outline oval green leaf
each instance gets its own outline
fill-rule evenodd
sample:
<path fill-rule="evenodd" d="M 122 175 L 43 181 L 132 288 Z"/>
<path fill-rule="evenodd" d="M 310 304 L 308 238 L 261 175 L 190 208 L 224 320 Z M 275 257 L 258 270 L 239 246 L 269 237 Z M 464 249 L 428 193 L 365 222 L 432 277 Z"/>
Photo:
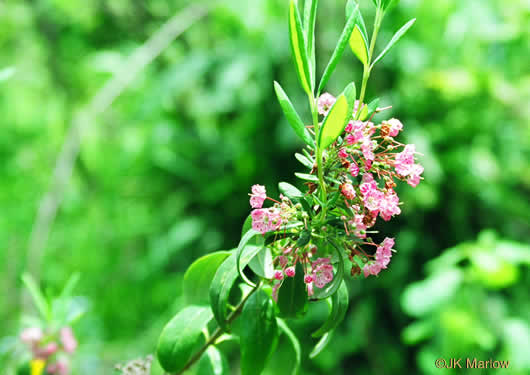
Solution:
<path fill-rule="evenodd" d="M 230 369 L 226 358 L 217 348 L 213 346 L 209 346 L 205 353 L 202 355 L 198 365 L 197 375 L 230 375 Z"/>
<path fill-rule="evenodd" d="M 290 125 L 293 129 L 296 134 L 308 145 L 313 146 L 314 142 L 312 137 L 308 130 L 305 127 L 302 121 L 288 97 L 278 82 L 274 81 L 274 86 L 275 92 L 280 105 Z"/>
<path fill-rule="evenodd" d="M 268 279 L 272 279 L 274 272 L 273 259 L 271 249 L 266 247 L 259 251 L 255 257 L 253 257 L 248 265 L 252 271 L 260 277 Z"/>
<path fill-rule="evenodd" d="M 174 316 L 174 317 L 164 328 L 160 336 L 157 347 L 157 356 L 160 364 L 165 371 L 172 372 L 177 372 L 183 369 L 202 341 L 204 341 L 202 331 L 212 318 L 212 312 L 209 307 L 192 305 L 186 307 Z"/>
<path fill-rule="evenodd" d="M 298 317 L 304 314 L 307 309 L 308 299 L 306 290 L 306 286 L 304 282 L 304 271 L 302 266 L 299 262 L 296 267 L 295 277 L 286 277 L 283 282 L 278 292 L 278 297 L 277 304 L 280 312 L 280 316 L 290 318 Z"/>
<path fill-rule="evenodd" d="M 272 301 L 267 293 L 262 290 L 259 290 L 249 297 L 243 308 L 241 316 L 241 333 L 240 337 L 241 359 L 241 371 L 242 375 L 259 375 L 263 370 L 268 360 L 274 351 L 278 340 L 278 331 L 274 306 Z"/>
<path fill-rule="evenodd" d="M 309 174 L 295 172 L 295 176 L 303 180 L 314 182 L 318 182 L 319 181 L 317 176 Z"/>
<path fill-rule="evenodd" d="M 355 85 L 352 81 L 346 88 L 342 94 L 337 99 L 326 118 L 325 118 L 320 132 L 318 141 L 320 149 L 324 149 L 331 145 L 339 136 L 343 131 L 351 116 L 353 110 L 355 99 Z"/>
<path fill-rule="evenodd" d="M 389 51 L 401 38 L 412 26 L 415 23 L 416 19 L 416 17 L 408 22 L 397 31 L 391 39 L 390 41 L 381 53 L 374 61 L 371 66 L 372 67 L 382 58 L 386 55 Z"/>
<path fill-rule="evenodd" d="M 232 252 L 228 251 L 220 251 L 218 252 L 210 253 L 198 259 L 189 267 L 184 276 L 183 287 L 187 303 L 198 305 L 209 305 L 209 291 L 210 285 L 219 267 L 227 257 L 231 255 Z"/>
<path fill-rule="evenodd" d="M 299 199 L 303 198 L 303 194 L 299 189 L 292 185 L 288 183 L 284 182 L 280 182 L 279 184 L 279 188 L 280 192 L 288 198 L 292 200 L 298 201 Z"/>
<path fill-rule="evenodd" d="M 312 92 L 311 81 L 308 60 L 304 37 L 302 30 L 302 25 L 298 9 L 294 0 L 290 0 L 289 19 L 289 29 L 291 49 L 298 77 L 300 81 L 301 85 L 304 90 L 309 96 Z"/>
<path fill-rule="evenodd" d="M 349 301 L 349 297 L 348 290 L 346 285 L 343 280 L 337 292 L 332 295 L 330 301 L 330 313 L 326 321 L 317 331 L 312 334 L 313 337 L 319 337 L 325 334 L 334 329 L 341 323 L 344 318 L 348 308 Z"/>

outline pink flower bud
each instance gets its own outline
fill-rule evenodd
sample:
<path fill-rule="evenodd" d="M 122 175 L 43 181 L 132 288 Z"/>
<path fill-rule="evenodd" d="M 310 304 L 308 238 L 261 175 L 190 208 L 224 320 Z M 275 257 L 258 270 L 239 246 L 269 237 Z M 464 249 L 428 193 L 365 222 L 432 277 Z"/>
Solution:
<path fill-rule="evenodd" d="M 274 274 L 274 277 L 275 279 L 280 281 L 283 280 L 284 276 L 283 272 L 280 270 L 276 270 Z"/>
<path fill-rule="evenodd" d="M 312 283 L 313 281 L 313 277 L 310 275 L 305 275 L 304 280 L 305 283 L 308 284 Z"/>
<path fill-rule="evenodd" d="M 295 275 L 295 269 L 292 265 L 291 267 L 288 267 L 285 271 L 286 276 L 290 277 L 294 277 Z"/>

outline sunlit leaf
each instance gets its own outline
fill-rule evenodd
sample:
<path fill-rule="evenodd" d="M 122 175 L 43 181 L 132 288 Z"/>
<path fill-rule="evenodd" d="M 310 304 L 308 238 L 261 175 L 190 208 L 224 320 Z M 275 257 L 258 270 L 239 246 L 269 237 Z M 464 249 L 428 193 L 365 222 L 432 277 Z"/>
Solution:
<path fill-rule="evenodd" d="M 324 120 L 319 136 L 318 142 L 321 149 L 324 149 L 331 145 L 339 136 L 343 132 L 346 125 L 351 117 L 354 105 L 356 92 L 355 91 L 355 85 L 352 81 L 346 88 L 342 94 L 337 99 Z"/>
<path fill-rule="evenodd" d="M 22 275 L 22 280 L 29 292 L 35 305 L 43 318 L 47 320 L 51 320 L 51 309 L 49 304 L 47 300 L 42 293 L 40 289 L 30 274 L 26 273 Z"/>
<path fill-rule="evenodd" d="M 298 200 L 302 198 L 303 198 L 303 194 L 299 189 L 292 185 L 288 183 L 284 182 L 280 182 L 279 184 L 279 188 L 280 192 L 288 198 L 292 200 Z"/>
<path fill-rule="evenodd" d="M 187 362 L 204 340 L 201 332 L 212 318 L 212 312 L 209 307 L 190 305 L 181 310 L 164 328 L 159 339 L 157 349 L 157 355 L 159 362 L 163 369 L 169 372 L 177 372 L 184 368 Z"/>
<path fill-rule="evenodd" d="M 317 176 L 309 174 L 295 172 L 295 176 L 303 180 L 314 182 L 318 182 L 319 181 Z"/>
<path fill-rule="evenodd" d="M 316 13 L 318 6 L 318 0 L 306 0 L 304 3 L 304 24 L 303 24 L 305 35 L 305 41 L 307 49 L 307 55 L 309 59 L 310 66 L 311 82 L 311 86 L 314 87 L 315 83 L 315 72 L 316 68 L 315 63 L 315 33 Z"/>
<path fill-rule="evenodd" d="M 364 121 L 372 116 L 376 111 L 379 104 L 380 99 L 376 98 L 371 102 L 367 105 L 363 105 L 359 118 L 359 120 Z"/>
<path fill-rule="evenodd" d="M 361 62 L 365 65 L 368 61 L 368 38 L 365 23 L 356 0 L 349 0 L 346 7 L 346 14 L 348 18 L 353 16 L 355 19 L 355 27 L 350 36 L 349 40 L 349 44 L 352 51 Z"/>
<path fill-rule="evenodd" d="M 291 50 L 295 65 L 296 71 L 302 87 L 309 96 L 312 93 L 310 73 L 306 47 L 299 13 L 295 0 L 290 0 L 289 17 L 289 29 Z"/>

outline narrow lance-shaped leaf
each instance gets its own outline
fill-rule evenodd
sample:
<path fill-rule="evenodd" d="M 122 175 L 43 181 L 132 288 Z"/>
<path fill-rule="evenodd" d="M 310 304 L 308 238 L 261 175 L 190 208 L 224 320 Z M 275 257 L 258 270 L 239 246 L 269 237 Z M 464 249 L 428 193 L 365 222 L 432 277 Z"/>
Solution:
<path fill-rule="evenodd" d="M 319 355 L 331 341 L 334 331 L 332 330 L 323 335 L 310 353 L 308 357 L 312 359 Z"/>
<path fill-rule="evenodd" d="M 312 334 L 313 337 L 319 337 L 334 329 L 341 323 L 344 318 L 348 308 L 349 301 L 349 297 L 348 290 L 343 280 L 338 290 L 338 291 L 331 296 L 330 305 L 330 313 L 326 321 L 317 331 Z"/>
<path fill-rule="evenodd" d="M 358 5 L 355 0 L 349 0 L 346 7 L 346 14 L 348 18 L 354 14 L 356 19 L 355 22 L 355 27 L 350 37 L 349 42 L 350 47 L 357 58 L 365 65 L 368 63 L 368 36 L 364 20 L 361 13 Z"/>
<path fill-rule="evenodd" d="M 44 319 L 49 320 L 51 319 L 51 311 L 50 306 L 48 302 L 40 290 L 37 284 L 31 276 L 30 274 L 26 273 L 22 275 L 22 280 L 29 292 L 37 308 Z"/>
<path fill-rule="evenodd" d="M 344 28 L 334 51 L 332 55 L 324 72 L 317 91 L 318 95 L 319 95 L 323 88 L 324 88 L 340 60 L 352 33 L 355 26 L 355 24 L 358 19 L 358 12 L 359 14 L 358 7 L 348 18 L 346 24 Z"/>
<path fill-rule="evenodd" d="M 159 339 L 157 349 L 157 355 L 159 362 L 163 369 L 169 372 L 177 372 L 183 369 L 189 359 L 194 353 L 203 340 L 202 331 L 212 318 L 212 313 L 209 307 L 192 305 L 186 307 L 174 316 L 174 317 L 164 328 Z"/>
<path fill-rule="evenodd" d="M 291 343 L 293 347 L 295 354 L 295 365 L 292 372 L 293 375 L 298 375 L 301 363 L 301 348 L 300 343 L 298 339 L 288 326 L 283 319 L 277 318 L 278 326 L 286 335 Z"/>
<path fill-rule="evenodd" d="M 392 7 L 397 5 L 398 4 L 400 0 L 382 0 L 382 6 L 384 10 L 386 10 Z"/>
<path fill-rule="evenodd" d="M 307 50 L 303 33 L 302 26 L 298 9 L 294 0 L 290 0 L 289 17 L 289 31 L 291 48 L 296 70 L 302 87 L 309 96 L 312 93 L 311 82 L 308 59 L 307 54 Z"/>
<path fill-rule="evenodd" d="M 303 180 L 314 182 L 318 182 L 319 181 L 317 176 L 309 174 L 299 173 L 300 172 L 295 172 L 295 176 Z"/>
<path fill-rule="evenodd" d="M 415 18 L 408 22 L 397 31 L 394 35 L 390 41 L 381 53 L 374 61 L 372 64 L 372 67 L 382 58 L 386 55 L 389 51 L 401 38 L 412 26 L 416 20 Z"/>
<path fill-rule="evenodd" d="M 298 136 L 308 145 L 313 146 L 314 142 L 312 137 L 308 130 L 305 127 L 302 121 L 288 97 L 278 82 L 274 82 L 274 86 L 277 97 L 280 105 L 290 125 Z"/>
<path fill-rule="evenodd" d="M 259 290 L 249 297 L 243 308 L 241 316 L 241 333 L 240 337 L 241 359 L 241 371 L 242 375 L 259 375 L 263 370 L 268 360 L 274 351 L 278 340 L 278 330 L 274 306 L 272 301 L 267 293 L 263 290 Z"/>
<path fill-rule="evenodd" d="M 209 301 L 209 291 L 210 285 L 219 267 L 232 252 L 228 251 L 220 251 L 218 252 L 210 253 L 196 260 L 187 270 L 184 276 L 183 285 L 184 294 L 188 303 L 199 305 L 208 305 Z"/>
<path fill-rule="evenodd" d="M 315 32 L 316 16 L 316 12 L 318 5 L 318 0 L 306 0 L 304 4 L 304 23 L 305 41 L 307 49 L 307 55 L 309 59 L 310 70 L 311 80 L 311 87 L 314 87 L 315 83 L 316 66 L 315 53 Z"/>
<path fill-rule="evenodd" d="M 351 116 L 354 106 L 356 93 L 355 89 L 355 85 L 352 81 L 346 88 L 343 93 L 339 96 L 326 117 L 321 128 L 318 141 L 320 149 L 324 149 L 331 145 L 339 136 L 343 131 Z"/>

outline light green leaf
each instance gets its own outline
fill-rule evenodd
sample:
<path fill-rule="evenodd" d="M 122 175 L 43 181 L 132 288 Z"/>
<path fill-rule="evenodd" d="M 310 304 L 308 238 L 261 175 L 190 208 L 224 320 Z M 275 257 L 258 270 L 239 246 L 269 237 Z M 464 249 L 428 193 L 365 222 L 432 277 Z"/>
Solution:
<path fill-rule="evenodd" d="M 230 375 L 230 370 L 227 359 L 217 348 L 213 346 L 209 346 L 205 353 L 202 355 L 198 365 L 197 375 Z"/>
<path fill-rule="evenodd" d="M 186 307 L 174 316 L 174 317 L 164 328 L 159 339 L 157 349 L 157 355 L 159 362 L 163 369 L 169 372 L 177 372 L 183 369 L 190 358 L 198 348 L 203 340 L 202 331 L 212 318 L 212 313 L 209 307 L 191 305 Z"/>
<path fill-rule="evenodd" d="M 258 252 L 256 256 L 252 258 L 249 264 L 250 269 L 256 274 L 261 277 L 268 279 L 272 279 L 274 272 L 273 259 L 272 254 L 270 248 L 266 247 L 262 249 L 262 250 Z"/>
<path fill-rule="evenodd" d="M 352 81 L 346 88 L 342 94 L 337 99 L 324 120 L 319 136 L 318 142 L 321 149 L 324 149 L 331 145 L 339 136 L 343 132 L 346 125 L 351 117 L 354 105 L 356 93 L 355 90 L 355 85 Z"/>
<path fill-rule="evenodd" d="M 330 313 L 326 321 L 317 331 L 312 334 L 313 337 L 319 337 L 334 329 L 341 323 L 344 318 L 348 308 L 349 302 L 349 297 L 348 290 L 343 280 L 337 292 L 332 295 L 330 301 Z"/>
<path fill-rule="evenodd" d="M 379 104 L 380 99 L 376 98 L 371 102 L 367 105 L 363 105 L 359 118 L 359 120 L 364 121 L 372 116 L 376 111 Z"/>
<path fill-rule="evenodd" d="M 323 335 L 310 353 L 308 357 L 312 359 L 319 355 L 331 341 L 332 335 L 333 337 L 334 330 L 331 330 Z"/>
<path fill-rule="evenodd" d="M 292 200 L 298 200 L 302 198 L 303 198 L 303 193 L 298 189 L 294 186 L 288 183 L 284 182 L 280 182 L 279 184 L 279 188 L 280 192 L 288 198 Z"/>
<path fill-rule="evenodd" d="M 264 241 L 263 236 L 257 236 L 261 233 L 253 229 L 249 229 L 241 239 L 236 252 L 237 256 L 237 271 L 242 279 L 249 285 L 254 286 L 255 284 L 247 278 L 245 274 L 242 271 L 244 267 L 248 264 L 248 262 L 241 266 L 241 258 L 245 250 L 246 257 L 249 257 L 249 261 L 255 256 L 257 255 L 259 251 L 263 249 Z M 249 242 L 254 238 L 262 239 L 257 245 L 249 245 Z"/>
<path fill-rule="evenodd" d="M 295 153 L 295 157 L 300 163 L 306 167 L 306 168 L 311 169 L 313 168 L 314 164 L 310 159 L 303 155 L 299 153 Z"/>
<path fill-rule="evenodd" d="M 300 374 L 299 373 L 301 362 L 301 353 L 302 355 L 300 343 L 295 334 L 291 330 L 288 326 L 283 319 L 277 318 L 278 327 L 285 333 L 292 345 L 295 353 L 295 366 L 292 373 L 294 375 Z"/>
<path fill-rule="evenodd" d="M 282 285 L 279 290 L 277 303 L 281 316 L 291 318 L 299 317 L 305 313 L 307 309 L 308 299 L 306 290 L 306 286 L 304 282 L 304 271 L 300 261 L 296 266 L 294 278 L 288 277 L 284 278 Z"/>
<path fill-rule="evenodd" d="M 316 13 L 318 6 L 318 0 L 306 0 L 304 3 L 304 21 L 305 41 L 307 49 L 307 55 L 309 59 L 310 64 L 311 82 L 311 87 L 314 87 L 315 73 L 316 68 L 315 64 L 315 33 Z"/>
<path fill-rule="evenodd" d="M 306 47 L 299 12 L 295 0 L 290 0 L 289 17 L 289 29 L 291 49 L 298 77 L 302 87 L 307 94 L 311 96 L 312 90 L 310 73 Z"/>
<path fill-rule="evenodd" d="M 249 297 L 243 308 L 241 315 L 241 333 L 240 337 L 241 359 L 241 371 L 242 375 L 259 375 L 263 370 L 268 360 L 274 351 L 278 340 L 278 330 L 274 306 L 272 301 L 267 293 L 262 290 L 259 290 Z"/>
<path fill-rule="evenodd" d="M 227 257 L 231 255 L 232 251 L 219 251 L 217 252 L 211 253 L 199 258 L 189 267 L 184 276 L 183 284 L 184 294 L 188 303 L 198 305 L 208 305 L 209 301 L 209 293 L 210 285 L 219 267 Z"/>
<path fill-rule="evenodd" d="M 45 320 L 50 321 L 52 317 L 51 314 L 51 308 L 48 302 L 42 293 L 40 289 L 30 274 L 24 273 L 22 276 L 22 280 L 29 292 L 36 307 L 41 315 Z"/>
<path fill-rule="evenodd" d="M 318 182 L 319 181 L 317 176 L 309 174 L 295 172 L 295 176 L 303 180 L 314 182 Z"/>
<path fill-rule="evenodd" d="M 346 7 L 346 15 L 349 19 L 353 14 L 355 18 L 355 27 L 350 37 L 349 42 L 350 47 L 352 51 L 361 62 L 365 65 L 368 63 L 368 36 L 364 20 L 361 13 L 358 5 L 355 0 L 349 0 Z"/>
<path fill-rule="evenodd" d="M 359 18 L 358 15 L 359 13 L 358 6 L 355 11 L 348 17 L 346 24 L 338 41 L 334 51 L 325 69 L 317 91 L 318 96 L 327 83 L 332 74 L 336 67 L 346 47 L 354 29 L 355 25 Z"/>
<path fill-rule="evenodd" d="M 292 104 L 288 97 L 278 82 L 275 81 L 274 84 L 275 91 L 280 105 L 289 123 L 297 135 L 308 145 L 313 146 L 314 144 L 313 138 L 309 132 L 305 127 L 301 119 Z"/>
<path fill-rule="evenodd" d="M 371 66 L 372 67 L 382 58 L 386 55 L 389 51 L 401 38 L 412 26 L 416 20 L 415 18 L 408 22 L 397 31 L 394 35 L 390 41 L 381 53 L 374 61 Z"/>

